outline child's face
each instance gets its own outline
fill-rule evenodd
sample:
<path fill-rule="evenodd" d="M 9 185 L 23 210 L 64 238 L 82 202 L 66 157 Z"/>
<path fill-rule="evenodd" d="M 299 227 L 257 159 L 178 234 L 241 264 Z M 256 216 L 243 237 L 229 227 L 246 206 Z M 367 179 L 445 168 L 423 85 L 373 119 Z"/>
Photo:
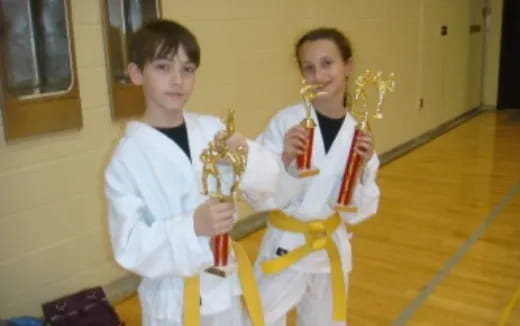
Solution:
<path fill-rule="evenodd" d="M 333 41 L 326 39 L 318 39 L 320 40 L 307 41 L 302 44 L 299 51 L 299 57 L 301 64 L 301 72 L 306 81 L 311 84 L 322 84 L 321 90 L 327 92 L 319 98 L 323 100 L 332 99 L 342 99 L 346 91 L 346 80 L 351 71 L 351 60 L 344 61 L 344 60 L 337 46 Z"/>
<path fill-rule="evenodd" d="M 182 45 L 181 44 L 174 57 L 167 59 L 157 59 L 150 62 L 146 63 L 142 71 L 137 70 L 136 77 L 131 79 L 135 84 L 142 85 L 146 103 L 146 109 L 150 111 L 159 111 L 164 113 L 183 110 L 185 104 L 188 100 L 194 87 L 196 67 L 189 59 Z"/>

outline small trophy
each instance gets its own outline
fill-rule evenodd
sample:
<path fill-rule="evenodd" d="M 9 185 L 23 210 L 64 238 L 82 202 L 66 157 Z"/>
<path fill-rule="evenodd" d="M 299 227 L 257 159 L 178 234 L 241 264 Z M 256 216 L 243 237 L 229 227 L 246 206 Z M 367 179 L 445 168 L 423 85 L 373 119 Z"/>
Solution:
<path fill-rule="evenodd" d="M 319 169 L 312 167 L 312 163 L 313 143 L 316 124 L 311 115 L 311 100 L 325 93 L 315 89 L 320 85 L 308 85 L 304 79 L 303 82 L 303 86 L 300 91 L 300 93 L 303 99 L 305 107 L 305 116 L 300 125 L 304 127 L 307 133 L 307 138 L 304 153 L 297 156 L 297 168 L 299 177 L 303 178 L 315 175 L 319 173 Z"/>
<path fill-rule="evenodd" d="M 244 148 L 239 146 L 236 151 L 231 151 L 226 144 L 226 140 L 235 133 L 234 116 L 234 111 L 230 108 L 226 121 L 226 127 L 225 131 L 217 135 L 214 140 L 209 143 L 208 148 L 204 149 L 200 156 L 203 165 L 202 172 L 202 194 L 207 195 L 220 201 L 231 201 L 236 202 L 239 197 L 239 184 L 247 163 L 247 154 Z M 236 267 L 228 264 L 230 242 L 229 244 L 229 233 L 215 235 L 211 240 L 211 244 L 214 257 L 214 266 L 209 268 L 207 272 L 223 277 L 227 276 Z M 220 173 L 217 166 L 219 162 L 224 162 L 225 160 L 231 164 L 233 172 L 233 182 L 227 195 L 222 192 L 222 185 Z M 215 191 L 211 192 L 208 189 L 208 181 L 209 177 L 213 177 L 216 182 Z"/>
<path fill-rule="evenodd" d="M 382 105 L 387 92 L 393 92 L 395 87 L 394 74 L 390 73 L 387 79 L 384 79 L 382 72 L 374 72 L 368 69 L 364 73 L 357 78 L 355 83 L 356 87 L 354 101 L 353 114 L 357 120 L 357 123 L 349 152 L 349 157 L 345 169 L 338 195 L 336 209 L 345 212 L 357 212 L 357 208 L 352 206 L 351 202 L 355 185 L 360 171 L 360 167 L 365 164 L 361 156 L 355 152 L 355 148 L 358 138 L 365 132 L 370 130 L 368 106 L 366 91 L 367 86 L 376 86 L 378 91 L 378 101 L 376 105 L 376 113 L 370 118 L 377 119 L 383 119 L 382 109 Z"/>

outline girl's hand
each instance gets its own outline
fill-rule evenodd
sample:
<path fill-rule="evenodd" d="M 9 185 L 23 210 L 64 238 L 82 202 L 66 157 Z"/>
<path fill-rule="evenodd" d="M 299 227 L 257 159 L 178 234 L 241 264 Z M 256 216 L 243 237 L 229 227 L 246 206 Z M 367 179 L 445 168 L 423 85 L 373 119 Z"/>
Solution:
<path fill-rule="evenodd" d="M 374 152 L 373 136 L 371 132 L 367 131 L 363 133 L 358 137 L 355 147 L 355 152 L 360 155 L 363 159 L 363 161 L 366 161 L 370 159 Z"/>
<path fill-rule="evenodd" d="M 282 159 L 285 166 L 286 167 L 299 155 L 304 153 L 305 148 L 307 140 L 307 132 L 304 127 L 298 124 L 294 126 L 288 130 L 284 137 L 284 149 L 282 155 Z"/>

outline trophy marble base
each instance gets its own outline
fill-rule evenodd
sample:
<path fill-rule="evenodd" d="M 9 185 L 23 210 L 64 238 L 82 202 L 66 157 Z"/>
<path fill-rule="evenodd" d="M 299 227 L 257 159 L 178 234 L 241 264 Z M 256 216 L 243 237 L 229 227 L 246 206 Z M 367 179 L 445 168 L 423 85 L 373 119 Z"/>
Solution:
<path fill-rule="evenodd" d="M 358 212 L 358 208 L 353 206 L 339 205 L 338 203 L 335 207 L 335 209 L 339 212 L 356 213 Z"/>
<path fill-rule="evenodd" d="M 213 275 L 225 278 L 226 277 L 235 272 L 236 272 L 237 268 L 236 264 L 232 263 L 234 264 L 229 264 L 225 266 L 212 266 L 204 271 Z"/>
<path fill-rule="evenodd" d="M 319 174 L 319 169 L 315 169 L 315 168 L 313 169 L 306 170 L 300 171 L 298 171 L 298 177 L 300 178 L 304 178 L 313 176 Z"/>

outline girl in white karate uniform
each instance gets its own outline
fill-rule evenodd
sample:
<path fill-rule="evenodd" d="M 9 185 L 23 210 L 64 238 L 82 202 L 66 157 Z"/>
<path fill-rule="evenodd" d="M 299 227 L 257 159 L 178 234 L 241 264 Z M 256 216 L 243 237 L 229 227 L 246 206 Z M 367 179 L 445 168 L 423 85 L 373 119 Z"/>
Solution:
<path fill-rule="evenodd" d="M 202 151 L 224 127 L 218 118 L 184 111 L 184 107 L 194 87 L 196 70 L 200 59 L 200 50 L 194 35 L 183 26 L 172 21 L 160 20 L 146 25 L 134 36 L 128 70 L 130 79 L 134 84 L 142 86 L 146 106 L 143 120 L 128 123 L 125 134 L 120 141 L 106 171 L 106 194 L 109 210 L 109 227 L 115 259 L 124 268 L 143 277 L 138 290 L 142 309 L 143 325 L 150 326 L 202 325 L 207 326 L 242 326 L 247 318 L 239 298 L 243 291 L 249 314 L 255 318 L 255 325 L 263 325 L 259 295 L 256 291 L 257 306 L 255 311 L 255 289 L 254 276 L 250 266 L 251 282 L 244 282 L 236 273 L 224 278 L 203 272 L 214 263 L 209 241 L 212 236 L 230 231 L 235 220 L 235 206 L 228 202 L 222 203 L 201 195 L 202 166 L 199 157 Z M 240 145 L 247 149 L 247 165 L 240 186 L 250 197 L 258 200 L 273 193 L 278 179 L 279 163 L 273 154 L 238 134 L 233 134 L 226 142 L 232 150 Z M 248 269 L 239 264 L 239 274 Z"/>
<path fill-rule="evenodd" d="M 379 189 L 375 182 L 379 162 L 373 148 L 373 140 L 370 132 L 365 133 L 355 145 L 355 149 L 365 160 L 364 167 L 354 191 L 353 203 L 358 209 L 357 213 L 339 213 L 334 210 L 356 124 L 346 105 L 346 86 L 352 71 L 352 55 L 349 41 L 337 29 L 321 28 L 306 33 L 296 44 L 295 50 L 301 72 L 307 83 L 321 85 L 317 90 L 325 93 L 312 100 L 312 117 L 317 123 L 314 135 L 314 146 L 312 156 L 312 165 L 320 170 L 318 175 L 302 179 L 295 176 L 295 157 L 304 151 L 306 131 L 299 123 L 305 115 L 304 103 L 295 104 L 278 112 L 258 139 L 265 147 L 278 154 L 287 171 L 279 182 L 279 194 L 269 200 L 255 203 L 256 208 L 270 210 L 268 228 L 263 240 L 257 262 L 256 269 L 265 315 L 266 325 L 275 326 L 285 325 L 287 312 L 296 305 L 298 326 L 346 325 L 346 299 L 349 273 L 351 269 L 351 250 L 346 225 L 358 223 L 376 213 L 379 199 Z"/>

